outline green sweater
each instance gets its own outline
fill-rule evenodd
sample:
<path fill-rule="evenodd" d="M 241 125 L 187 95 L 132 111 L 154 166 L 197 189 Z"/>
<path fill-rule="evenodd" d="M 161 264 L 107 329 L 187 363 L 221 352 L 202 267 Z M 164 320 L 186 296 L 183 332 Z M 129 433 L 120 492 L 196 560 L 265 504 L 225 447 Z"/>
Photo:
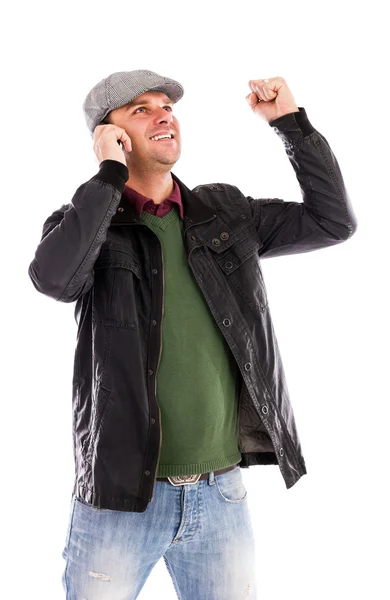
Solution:
<path fill-rule="evenodd" d="M 161 450 L 157 477 L 162 477 L 201 473 L 222 469 L 240 462 L 242 457 L 238 447 L 238 413 L 239 369 L 227 343 L 213 317 L 189 265 L 183 240 L 184 224 L 180 218 L 178 204 L 173 204 L 172 209 L 162 218 L 142 210 L 141 219 L 159 238 L 163 251 L 165 290 L 162 329 L 162 349 L 157 375 L 157 401 L 160 407 L 162 433 Z"/>

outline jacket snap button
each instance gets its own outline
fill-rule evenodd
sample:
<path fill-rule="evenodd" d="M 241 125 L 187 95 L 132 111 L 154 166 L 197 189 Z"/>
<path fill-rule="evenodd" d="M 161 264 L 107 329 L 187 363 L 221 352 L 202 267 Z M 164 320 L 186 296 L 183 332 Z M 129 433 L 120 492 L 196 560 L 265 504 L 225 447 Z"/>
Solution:
<path fill-rule="evenodd" d="M 222 240 L 226 240 L 229 239 L 230 236 L 229 235 L 227 232 L 222 232 L 220 236 L 220 237 Z"/>
<path fill-rule="evenodd" d="M 221 242 L 220 241 L 218 238 L 214 238 L 212 241 L 213 245 L 218 246 L 219 246 Z"/>
<path fill-rule="evenodd" d="M 149 369 L 148 373 L 149 371 L 149 375 L 152 375 L 153 374 L 153 370 Z"/>
<path fill-rule="evenodd" d="M 155 325 L 157 324 L 157 321 L 156 320 L 152 320 L 152 324 Z"/>
<path fill-rule="evenodd" d="M 231 322 L 228 318 L 226 318 L 223 320 L 223 324 L 227 327 L 230 326 Z"/>
<path fill-rule="evenodd" d="M 150 475 L 150 471 L 149 470 L 145 470 L 145 475 Z"/>
<path fill-rule="evenodd" d="M 228 269 L 231 269 L 233 267 L 233 263 L 229 261 L 225 263 L 225 267 Z"/>
<path fill-rule="evenodd" d="M 154 424 L 155 423 L 155 419 L 153 418 L 151 418 L 151 423 Z"/>
<path fill-rule="evenodd" d="M 119 207 L 117 211 L 118 212 L 123 212 L 124 210 L 124 208 L 123 207 Z"/>
<path fill-rule="evenodd" d="M 196 240 L 195 236 L 192 235 L 191 238 L 191 240 Z"/>
<path fill-rule="evenodd" d="M 157 272 L 157 269 L 152 269 L 152 273 L 155 274 L 157 274 L 158 270 Z"/>
<path fill-rule="evenodd" d="M 241 219 L 246 219 L 246 215 L 244 214 L 239 215 L 241 216 Z"/>
<path fill-rule="evenodd" d="M 268 408 L 265 404 L 264 406 L 263 404 L 262 409 L 263 414 L 267 414 L 268 412 Z"/>
<path fill-rule="evenodd" d="M 284 455 L 284 451 L 283 448 L 280 448 L 280 449 L 279 453 L 281 457 Z"/>
<path fill-rule="evenodd" d="M 251 369 L 251 363 L 249 362 L 247 363 L 246 363 L 244 367 L 247 371 Z"/>

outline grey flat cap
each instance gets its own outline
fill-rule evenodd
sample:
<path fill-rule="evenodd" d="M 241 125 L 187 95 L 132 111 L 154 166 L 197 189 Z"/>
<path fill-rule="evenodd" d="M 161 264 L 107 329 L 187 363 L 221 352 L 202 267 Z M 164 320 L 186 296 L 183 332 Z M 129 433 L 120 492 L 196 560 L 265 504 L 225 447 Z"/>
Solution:
<path fill-rule="evenodd" d="M 160 75 L 154 72 L 147 70 L 136 70 L 127 72 L 116 72 L 103 79 L 92 88 L 88 94 L 83 104 L 83 110 L 87 126 L 93 138 L 95 127 L 100 124 L 109 112 L 126 104 L 147 91 L 162 91 L 175 103 L 183 97 L 184 90 L 181 84 L 174 80 Z"/>

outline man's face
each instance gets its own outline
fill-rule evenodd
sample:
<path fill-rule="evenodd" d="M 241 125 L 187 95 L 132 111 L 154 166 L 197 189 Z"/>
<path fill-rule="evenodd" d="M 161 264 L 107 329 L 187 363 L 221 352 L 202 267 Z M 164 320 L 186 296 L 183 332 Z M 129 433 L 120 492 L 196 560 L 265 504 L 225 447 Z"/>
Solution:
<path fill-rule="evenodd" d="M 141 95 L 126 105 L 112 111 L 106 117 L 107 121 L 124 129 L 131 139 L 132 150 L 130 153 L 125 150 L 126 160 L 129 165 L 133 164 L 146 167 L 150 166 L 167 165 L 173 166 L 180 157 L 181 151 L 180 124 L 173 114 L 174 103 L 163 92 L 151 91 Z M 150 138 L 160 133 L 171 133 L 174 138 L 155 141 Z M 166 170 L 165 166 L 160 170 Z"/>

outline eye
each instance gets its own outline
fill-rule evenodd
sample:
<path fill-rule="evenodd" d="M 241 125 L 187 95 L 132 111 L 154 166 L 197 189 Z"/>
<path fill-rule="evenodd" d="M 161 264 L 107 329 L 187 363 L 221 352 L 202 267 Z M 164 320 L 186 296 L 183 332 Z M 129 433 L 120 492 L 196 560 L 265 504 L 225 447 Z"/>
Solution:
<path fill-rule="evenodd" d="M 138 110 L 142 109 L 145 109 L 145 107 L 141 107 L 137 108 L 134 112 L 134 115 Z M 172 112 L 172 107 L 168 105 L 166 106 L 163 107 L 165 108 L 169 108 Z"/>

